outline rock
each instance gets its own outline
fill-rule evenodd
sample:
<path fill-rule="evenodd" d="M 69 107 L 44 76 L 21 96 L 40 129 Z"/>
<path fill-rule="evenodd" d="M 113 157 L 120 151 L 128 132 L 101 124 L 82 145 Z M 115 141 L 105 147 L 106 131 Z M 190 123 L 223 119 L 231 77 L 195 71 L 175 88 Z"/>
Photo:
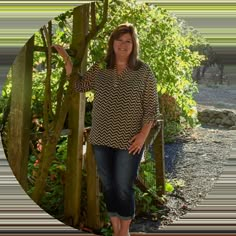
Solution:
<path fill-rule="evenodd" d="M 227 117 L 224 117 L 222 121 L 222 124 L 228 126 L 233 126 L 234 124 L 234 122 Z"/>
<path fill-rule="evenodd" d="M 234 122 L 236 122 L 236 114 L 234 113 L 229 113 L 228 115 L 229 119 L 230 119 Z"/>
<path fill-rule="evenodd" d="M 218 115 L 219 118 L 222 119 L 224 118 L 224 114 L 220 112 Z"/>
<path fill-rule="evenodd" d="M 206 110 L 199 111 L 198 116 L 199 121 L 203 124 L 207 124 L 212 126 L 225 127 L 231 127 L 236 125 L 236 114 L 233 112 L 228 110 L 224 110 L 204 109 Z"/>
<path fill-rule="evenodd" d="M 215 120 L 215 122 L 217 125 L 221 124 L 222 119 L 218 118 Z"/>

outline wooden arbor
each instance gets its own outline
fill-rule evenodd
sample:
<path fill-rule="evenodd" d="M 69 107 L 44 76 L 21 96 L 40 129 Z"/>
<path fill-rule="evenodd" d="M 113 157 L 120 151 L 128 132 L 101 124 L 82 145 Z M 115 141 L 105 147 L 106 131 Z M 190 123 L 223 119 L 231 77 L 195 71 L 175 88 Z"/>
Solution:
<path fill-rule="evenodd" d="M 33 200 L 39 204 L 45 188 L 45 181 L 47 177 L 49 168 L 55 155 L 56 146 L 62 131 L 66 116 L 68 113 L 69 121 L 68 151 L 65 190 L 65 197 L 64 208 L 65 222 L 73 226 L 78 226 L 80 221 L 81 197 L 82 165 L 84 157 L 83 152 L 85 100 L 84 94 L 72 94 L 70 91 L 63 97 L 60 92 L 60 101 L 57 105 L 54 119 L 51 119 L 50 114 L 52 114 L 50 92 L 50 79 L 51 57 L 53 52 L 51 48 L 50 29 L 50 22 L 48 29 L 44 26 L 41 31 L 44 39 L 44 47 L 40 49 L 46 53 L 47 63 L 47 75 L 45 79 L 45 96 L 43 120 L 44 118 L 43 148 L 42 152 L 43 160 L 40 164 L 37 178 L 35 184 L 35 189 L 32 195 Z M 8 159 L 14 173 L 25 190 L 27 190 L 27 166 L 29 150 L 29 140 L 31 119 L 31 115 L 32 73 L 34 38 L 32 37 L 27 43 L 17 58 L 13 66 L 13 80 L 11 103 L 11 107 L 9 119 L 8 146 Z M 88 43 L 104 25 L 107 17 L 108 0 L 104 2 L 104 9 L 102 21 L 97 25 L 95 19 L 95 7 L 94 3 L 82 5 L 74 9 L 73 14 L 73 35 L 72 39 L 71 50 L 77 62 L 73 69 L 82 73 L 86 70 L 86 52 Z M 100 228 L 99 205 L 99 190 L 98 177 L 96 174 L 96 168 L 94 160 L 92 156 L 91 145 L 87 143 L 86 157 L 87 179 L 87 208 L 89 212 L 87 222 L 88 226 L 92 228 Z M 154 152 L 156 157 L 157 169 L 157 184 L 162 186 L 162 192 L 164 189 L 163 143 L 163 132 L 160 132 L 154 143 Z M 89 30 L 89 19 L 91 17 L 92 26 Z M 69 89 L 72 89 L 73 79 L 70 82 Z M 64 80 L 62 80 L 61 85 L 63 87 Z"/>

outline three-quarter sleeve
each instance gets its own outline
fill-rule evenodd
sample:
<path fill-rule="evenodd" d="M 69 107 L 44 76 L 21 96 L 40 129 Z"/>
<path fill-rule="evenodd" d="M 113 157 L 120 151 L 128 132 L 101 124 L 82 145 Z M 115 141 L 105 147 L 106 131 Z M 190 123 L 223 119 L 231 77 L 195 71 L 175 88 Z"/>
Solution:
<path fill-rule="evenodd" d="M 157 90 L 157 83 L 155 77 L 153 73 L 149 67 L 147 67 L 147 69 L 145 81 L 145 85 L 143 101 L 143 112 L 144 110 L 143 119 L 143 125 L 148 123 L 150 122 L 154 122 L 154 125 L 160 116 L 159 106 Z"/>
<path fill-rule="evenodd" d="M 97 63 L 95 63 L 83 76 L 79 74 L 76 74 L 75 87 L 75 91 L 80 92 L 84 92 L 89 91 L 94 89 L 94 83 L 98 73 L 99 69 L 99 64 Z"/>

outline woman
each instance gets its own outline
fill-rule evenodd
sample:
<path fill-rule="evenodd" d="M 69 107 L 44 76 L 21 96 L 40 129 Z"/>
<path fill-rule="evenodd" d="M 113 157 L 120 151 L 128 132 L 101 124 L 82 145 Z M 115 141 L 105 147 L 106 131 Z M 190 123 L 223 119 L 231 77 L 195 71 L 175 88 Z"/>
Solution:
<path fill-rule="evenodd" d="M 78 92 L 84 92 L 89 90 L 93 90 L 95 95 L 94 99 L 92 115 L 92 126 L 89 140 L 92 143 L 98 171 L 103 187 L 103 193 L 115 236 L 125 236 L 129 235 L 129 227 L 135 213 L 135 205 L 133 184 L 137 175 L 138 168 L 143 152 L 145 141 L 152 127 L 157 119 L 159 112 L 158 100 L 156 88 L 156 81 L 152 72 L 148 65 L 138 59 L 138 42 L 136 33 L 134 27 L 130 24 L 122 24 L 117 27 L 110 36 L 105 63 L 95 63 L 83 77 L 77 76 L 75 88 Z M 66 51 L 60 46 L 53 46 L 64 59 L 67 75 L 70 76 L 72 71 L 72 63 Z"/>

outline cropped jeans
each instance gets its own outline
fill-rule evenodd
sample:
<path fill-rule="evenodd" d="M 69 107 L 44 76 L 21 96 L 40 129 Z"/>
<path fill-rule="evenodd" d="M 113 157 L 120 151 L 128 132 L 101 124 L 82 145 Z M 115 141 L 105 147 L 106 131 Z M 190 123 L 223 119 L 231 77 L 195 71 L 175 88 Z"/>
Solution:
<path fill-rule="evenodd" d="M 126 220 L 134 218 L 135 212 L 135 207 L 134 190 L 133 188 L 134 182 L 137 176 L 138 169 L 142 156 L 143 150 L 138 154 L 129 154 L 128 150 L 123 150 L 101 145 L 93 145 L 93 149 L 97 167 L 98 174 L 100 178 L 102 184 L 104 197 L 108 212 L 110 217 L 115 216 L 119 217 L 121 219 Z"/>

